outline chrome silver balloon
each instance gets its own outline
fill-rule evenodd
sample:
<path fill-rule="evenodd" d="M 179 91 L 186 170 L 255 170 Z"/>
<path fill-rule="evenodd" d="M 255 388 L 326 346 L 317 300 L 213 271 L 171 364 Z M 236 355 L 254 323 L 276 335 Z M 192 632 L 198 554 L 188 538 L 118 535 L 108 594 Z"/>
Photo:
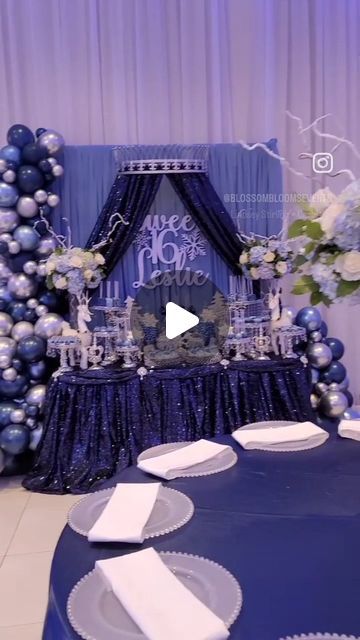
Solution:
<path fill-rule="evenodd" d="M 48 308 L 46 305 L 40 304 L 42 305 L 38 305 L 35 309 L 35 311 L 38 317 L 44 316 L 44 315 L 48 313 Z"/>
<path fill-rule="evenodd" d="M 59 204 L 60 200 L 59 196 L 56 194 L 50 194 L 47 199 L 47 204 L 51 207 L 55 207 Z"/>
<path fill-rule="evenodd" d="M 11 360 L 15 353 L 16 352 L 17 344 L 15 340 L 9 337 L 2 336 L 0 339 L 0 358 L 4 356 L 5 357 Z M 8 368 L 9 364 L 3 367 L 2 367 L 0 363 L 0 368 Z M 1 361 L 4 363 L 6 360 Z"/>
<path fill-rule="evenodd" d="M 45 277 L 47 274 L 46 269 L 46 265 L 43 263 L 41 263 L 37 265 L 37 274 L 42 277 Z"/>
<path fill-rule="evenodd" d="M 14 323 L 12 317 L 8 314 L 4 312 L 0 312 L 0 336 L 9 336 Z"/>
<path fill-rule="evenodd" d="M 37 271 L 38 266 L 36 262 L 32 260 L 28 260 L 23 266 L 23 271 L 28 275 L 32 275 L 38 272 Z"/>
<path fill-rule="evenodd" d="M 20 408 L 13 410 L 10 415 L 11 422 L 17 424 L 22 423 L 26 420 L 26 415 L 24 410 Z"/>
<path fill-rule="evenodd" d="M 65 143 L 63 136 L 54 130 L 48 129 L 39 136 L 37 143 L 40 147 L 45 148 L 50 155 L 54 155 L 62 149 Z"/>
<path fill-rule="evenodd" d="M 39 301 L 35 298 L 29 298 L 31 299 L 27 300 L 26 305 L 29 309 L 34 309 L 39 305 Z"/>
<path fill-rule="evenodd" d="M 37 289 L 37 283 L 29 276 L 23 273 L 17 273 L 12 275 L 11 275 L 8 281 L 8 290 L 16 299 L 21 300 L 26 299 L 32 296 L 36 293 Z"/>
<path fill-rule="evenodd" d="M 12 255 L 16 255 L 21 252 L 21 247 L 19 243 L 15 240 L 11 240 L 8 244 L 8 249 L 10 254 Z"/>
<path fill-rule="evenodd" d="M 310 396 L 310 399 L 311 405 L 313 409 L 317 409 L 320 401 L 320 399 L 316 394 L 312 393 Z"/>
<path fill-rule="evenodd" d="M 36 419 L 30 417 L 26 419 L 26 426 L 27 426 L 31 429 L 33 429 L 36 425 Z"/>
<path fill-rule="evenodd" d="M 348 407 L 348 401 L 346 397 L 342 392 L 338 391 L 331 391 L 329 390 L 321 396 L 319 405 L 319 409 L 324 415 L 328 417 L 335 418 L 340 417 Z"/>
<path fill-rule="evenodd" d="M 57 164 L 52 168 L 52 173 L 55 177 L 59 177 L 63 175 L 64 171 L 63 165 Z"/>
<path fill-rule="evenodd" d="M 16 175 L 15 171 L 11 170 L 12 169 L 8 169 L 2 174 L 2 178 L 5 182 L 10 184 L 15 182 L 16 180 Z"/>
<path fill-rule="evenodd" d="M 53 336 L 60 335 L 62 331 L 63 318 L 59 315 L 55 313 L 47 313 L 38 319 L 35 325 L 35 335 L 47 339 Z"/>
<path fill-rule="evenodd" d="M 12 231 L 18 226 L 19 222 L 19 216 L 14 208 L 0 208 L 0 233 Z"/>
<path fill-rule="evenodd" d="M 42 424 L 38 424 L 38 425 L 35 429 L 31 431 L 30 436 L 30 440 L 29 449 L 35 451 L 38 446 L 39 443 L 42 436 L 43 431 L 43 427 Z"/>
<path fill-rule="evenodd" d="M 332 353 L 329 347 L 325 344 L 321 342 L 315 342 L 309 344 L 307 348 L 306 352 L 309 362 L 314 368 L 321 369 L 325 368 L 329 365 L 332 360 Z"/>
<path fill-rule="evenodd" d="M 0 235 L 0 240 L 1 240 L 8 243 L 9 242 L 13 239 L 12 235 L 9 233 L 5 232 Z"/>
<path fill-rule="evenodd" d="M 39 384 L 30 388 L 26 394 L 25 398 L 27 403 L 30 405 L 34 405 L 39 407 L 43 406 L 45 399 L 46 389 L 46 385 Z"/>
<path fill-rule="evenodd" d="M 18 342 L 23 338 L 30 336 L 34 334 L 34 326 L 31 322 L 25 321 L 19 321 L 13 326 L 11 334 L 12 338 Z"/>
<path fill-rule="evenodd" d="M 339 383 L 333 382 L 329 384 L 328 388 L 332 391 L 341 391 Z"/>
<path fill-rule="evenodd" d="M 282 309 L 282 317 L 289 319 L 292 322 L 290 323 L 294 323 L 297 314 L 297 310 L 294 307 L 290 306 L 284 306 Z"/>
<path fill-rule="evenodd" d="M 0 369 L 4 370 L 10 367 L 12 359 L 13 358 L 5 355 L 0 355 Z"/>
<path fill-rule="evenodd" d="M 321 342 L 323 338 L 322 333 L 318 330 L 314 331 L 312 331 L 309 336 L 310 341 L 313 342 Z"/>
<path fill-rule="evenodd" d="M 2 374 L 3 379 L 7 381 L 13 381 L 15 380 L 17 376 L 17 372 L 15 368 L 11 367 L 10 367 L 6 369 L 5 369 Z"/>
<path fill-rule="evenodd" d="M 39 245 L 37 249 L 37 255 L 41 257 L 41 258 L 45 258 L 49 256 L 56 249 L 57 245 L 56 239 L 50 235 L 41 238 Z"/>
<path fill-rule="evenodd" d="M 48 194 L 45 190 L 41 189 L 38 190 L 34 192 L 34 199 L 37 203 L 42 204 L 44 204 L 47 200 Z"/>
<path fill-rule="evenodd" d="M 317 394 L 321 396 L 321 395 L 329 390 L 327 384 L 323 382 L 318 382 L 314 385 L 314 389 Z"/>
<path fill-rule="evenodd" d="M 33 218 L 38 212 L 38 205 L 34 199 L 30 196 L 24 196 L 19 197 L 16 208 L 18 213 L 23 217 L 28 218 Z"/>

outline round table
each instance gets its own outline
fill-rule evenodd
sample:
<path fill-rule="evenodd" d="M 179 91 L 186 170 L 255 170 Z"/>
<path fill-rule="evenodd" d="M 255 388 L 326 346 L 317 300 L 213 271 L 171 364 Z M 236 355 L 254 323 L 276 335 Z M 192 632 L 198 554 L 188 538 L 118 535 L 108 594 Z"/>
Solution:
<path fill-rule="evenodd" d="M 217 437 L 215 441 L 232 445 L 238 454 L 238 463 L 227 471 L 206 477 L 177 479 L 165 484 L 187 494 L 194 502 L 195 514 L 189 523 L 174 533 L 145 542 L 143 546 L 152 546 L 159 550 L 181 551 L 201 555 L 222 564 L 238 579 L 243 591 L 243 608 L 231 631 L 230 638 L 234 640 L 274 640 L 291 635 L 318 631 L 360 635 L 360 443 L 339 438 L 334 432 L 325 444 L 312 450 L 290 453 L 273 453 L 242 450 L 230 436 Z M 52 565 L 49 602 L 43 640 L 75 640 L 78 636 L 67 621 L 66 610 L 67 598 L 74 584 L 93 567 L 96 560 L 139 550 L 139 545 L 113 544 L 92 544 L 66 526 L 56 548 Z M 147 482 L 155 479 L 131 466 L 102 487 L 112 486 L 119 482 Z"/>

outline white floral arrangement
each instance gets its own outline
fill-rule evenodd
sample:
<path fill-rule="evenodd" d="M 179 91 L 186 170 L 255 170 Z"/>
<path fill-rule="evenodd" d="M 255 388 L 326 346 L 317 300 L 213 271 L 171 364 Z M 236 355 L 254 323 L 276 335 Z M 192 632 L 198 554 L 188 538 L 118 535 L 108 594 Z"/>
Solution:
<path fill-rule="evenodd" d="M 328 188 L 318 190 L 308 201 L 302 203 L 302 207 L 305 217 L 297 220 L 292 224 L 289 230 L 289 238 L 299 238 L 302 244 L 299 255 L 296 259 L 294 265 L 300 276 L 293 289 L 293 293 L 298 294 L 310 293 L 311 304 L 323 303 L 328 306 L 339 301 L 345 297 L 352 302 L 360 302 L 360 180 L 353 181 L 337 196 Z"/>
<path fill-rule="evenodd" d="M 47 288 L 67 291 L 79 299 L 87 289 L 94 289 L 98 287 L 105 274 L 102 268 L 105 262 L 103 255 L 99 252 L 94 250 L 85 250 L 78 247 L 62 247 L 57 248 L 49 257 L 45 262 L 45 266 L 47 275 Z"/>
<path fill-rule="evenodd" d="M 240 255 L 239 261 L 243 274 L 252 280 L 269 279 L 278 279 L 290 272 L 292 268 L 293 252 L 289 243 L 274 236 L 268 238 L 254 235 L 250 236 L 245 236 L 241 235 L 240 238 L 244 245 L 244 249 Z"/>

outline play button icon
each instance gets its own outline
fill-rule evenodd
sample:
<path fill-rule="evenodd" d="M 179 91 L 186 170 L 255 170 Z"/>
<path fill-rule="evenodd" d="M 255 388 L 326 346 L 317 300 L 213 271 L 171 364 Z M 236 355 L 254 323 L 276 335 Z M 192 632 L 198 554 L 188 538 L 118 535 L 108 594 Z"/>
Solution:
<path fill-rule="evenodd" d="M 166 305 L 166 338 L 173 339 L 179 336 L 199 324 L 199 317 L 180 306 L 172 302 L 168 302 Z"/>

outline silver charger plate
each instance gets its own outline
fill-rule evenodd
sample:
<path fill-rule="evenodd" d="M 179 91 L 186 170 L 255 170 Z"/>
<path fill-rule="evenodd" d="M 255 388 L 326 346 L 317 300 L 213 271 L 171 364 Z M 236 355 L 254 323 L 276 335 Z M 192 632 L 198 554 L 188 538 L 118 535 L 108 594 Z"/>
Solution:
<path fill-rule="evenodd" d="M 107 591 L 104 583 L 97 571 L 93 570 L 82 578 L 75 586 L 70 593 L 67 604 L 67 612 L 69 620 L 75 631 L 85 640 L 145 640 L 145 636 L 123 607 L 112 591 Z M 171 552 L 160 552 L 160 556 L 166 565 L 175 575 L 190 591 L 222 620 L 229 629 L 239 614 L 242 604 L 242 592 L 239 584 L 232 574 L 220 565 L 210 560 L 195 555 Z"/>
<path fill-rule="evenodd" d="M 278 640 L 360 640 L 360 637 L 352 635 L 350 636 L 342 634 L 341 635 L 337 634 L 325 633 L 311 633 L 309 634 L 303 634 L 292 636 L 286 636 L 286 638 L 282 638 Z"/>
<path fill-rule="evenodd" d="M 192 518 L 194 511 L 194 505 L 190 498 L 183 493 L 176 490 L 161 486 L 153 510 L 145 527 L 145 539 L 151 538 L 167 534 L 183 526 Z M 82 499 L 72 507 L 68 514 L 68 523 L 71 528 L 79 534 L 87 537 L 90 530 L 100 516 L 113 493 L 114 487 L 113 488 L 102 490 L 89 495 Z"/>
<path fill-rule="evenodd" d="M 206 476 L 224 471 L 236 464 L 238 458 L 236 452 L 230 447 L 209 460 L 200 463 L 192 466 L 190 468 L 179 471 L 177 477 L 193 477 Z M 185 441 L 186 442 L 171 443 L 167 443 L 155 446 L 145 450 L 137 457 L 137 462 L 148 459 L 160 456 L 185 447 L 193 443 Z"/>
<path fill-rule="evenodd" d="M 300 451 L 312 449 L 322 445 L 325 443 L 314 440 L 305 440 L 305 441 L 289 443 L 284 443 L 283 446 L 267 444 L 257 446 L 255 450 L 260 450 L 274 452 L 285 452 Z M 276 421 L 266 421 L 248 424 L 236 430 L 238 431 L 243 430 L 271 429 L 298 424 L 294 421 L 283 421 L 280 420 Z"/>

